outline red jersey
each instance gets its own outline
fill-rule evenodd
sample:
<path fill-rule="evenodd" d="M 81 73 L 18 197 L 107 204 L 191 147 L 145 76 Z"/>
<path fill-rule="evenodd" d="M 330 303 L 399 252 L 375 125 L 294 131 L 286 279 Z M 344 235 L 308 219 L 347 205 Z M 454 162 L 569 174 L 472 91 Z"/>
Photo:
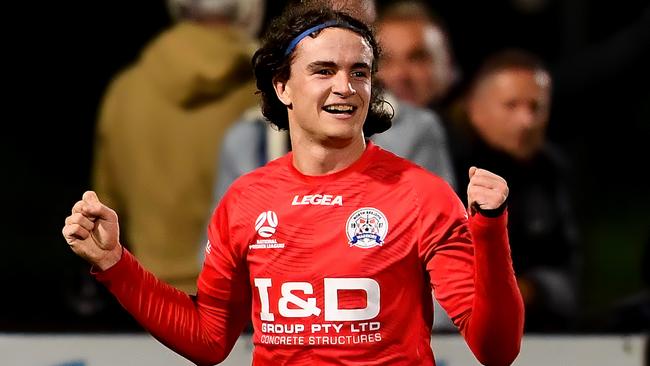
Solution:
<path fill-rule="evenodd" d="M 195 301 L 159 282 L 138 266 L 128 252 L 116 266 L 98 275 L 125 306 L 158 339 L 195 362 L 209 364 L 225 358 L 249 318 L 253 322 L 254 365 L 435 365 L 430 341 L 433 313 L 431 290 L 464 335 L 479 360 L 486 362 L 516 356 L 523 326 L 523 308 L 512 269 L 505 228 L 505 216 L 493 219 L 477 216 L 469 222 L 464 205 L 446 182 L 417 166 L 370 143 L 361 158 L 343 171 L 323 176 L 304 176 L 293 167 L 291 153 L 237 180 L 222 200 L 210 222 L 204 267 L 198 281 L 198 293 Z M 138 278 L 135 290 L 118 283 Z"/>

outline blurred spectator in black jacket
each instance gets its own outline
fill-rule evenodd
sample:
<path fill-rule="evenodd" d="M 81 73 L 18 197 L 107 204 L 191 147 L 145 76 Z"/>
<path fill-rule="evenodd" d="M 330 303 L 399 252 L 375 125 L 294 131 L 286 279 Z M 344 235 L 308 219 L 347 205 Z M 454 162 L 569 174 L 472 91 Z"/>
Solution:
<path fill-rule="evenodd" d="M 514 267 L 526 306 L 526 330 L 536 332 L 559 332 L 572 330 L 577 320 L 578 284 L 580 265 L 578 228 L 572 205 L 568 163 L 561 152 L 547 141 L 546 130 L 549 120 L 551 80 L 548 70 L 539 57 L 522 50 L 506 50 L 488 57 L 470 81 L 467 91 L 458 103 L 450 133 L 458 187 L 466 186 L 468 179 L 466 172 L 470 166 L 480 166 L 503 176 L 509 183 L 509 231 Z"/>

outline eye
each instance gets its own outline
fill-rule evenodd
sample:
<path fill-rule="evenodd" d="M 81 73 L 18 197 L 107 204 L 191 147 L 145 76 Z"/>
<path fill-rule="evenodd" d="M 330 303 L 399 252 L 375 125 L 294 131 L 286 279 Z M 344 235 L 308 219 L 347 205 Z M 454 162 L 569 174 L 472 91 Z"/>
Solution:
<path fill-rule="evenodd" d="M 316 70 L 315 74 L 320 75 L 333 75 L 333 71 L 330 69 L 319 69 L 317 70 Z"/>
<path fill-rule="evenodd" d="M 423 49 L 418 49 L 411 52 L 408 56 L 408 60 L 412 62 L 418 63 L 423 62 L 428 62 L 432 61 L 433 57 L 430 54 L 430 53 Z"/>
<path fill-rule="evenodd" d="M 517 101 L 511 100 L 504 102 L 505 107 L 510 110 L 514 110 L 517 106 L 518 105 Z"/>
<path fill-rule="evenodd" d="M 368 72 L 359 70 L 360 71 L 354 71 L 352 72 L 352 76 L 355 78 L 368 78 Z"/>
<path fill-rule="evenodd" d="M 533 113 L 537 113 L 543 110 L 544 106 L 536 101 L 532 101 L 529 103 L 529 107 L 530 109 Z"/>

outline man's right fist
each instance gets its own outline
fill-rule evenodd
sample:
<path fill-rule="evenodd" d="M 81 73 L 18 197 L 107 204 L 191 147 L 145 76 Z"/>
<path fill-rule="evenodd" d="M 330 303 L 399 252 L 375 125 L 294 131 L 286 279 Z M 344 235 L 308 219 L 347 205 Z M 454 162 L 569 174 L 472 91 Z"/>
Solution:
<path fill-rule="evenodd" d="M 102 270 L 107 270 L 120 260 L 122 252 L 122 247 L 119 242 L 119 227 L 117 215 L 114 211 L 100 202 L 95 192 L 88 191 L 83 194 L 83 198 L 73 206 L 71 215 L 66 218 L 62 233 L 68 244 L 75 253 Z"/>

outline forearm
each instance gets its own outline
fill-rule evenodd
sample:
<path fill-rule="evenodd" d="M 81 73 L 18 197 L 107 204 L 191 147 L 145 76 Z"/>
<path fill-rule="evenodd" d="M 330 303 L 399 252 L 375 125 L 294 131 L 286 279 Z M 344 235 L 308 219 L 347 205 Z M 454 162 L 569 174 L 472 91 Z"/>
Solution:
<path fill-rule="evenodd" d="M 475 258 L 475 291 L 471 313 L 464 322 L 463 334 L 469 346 L 479 361 L 486 365 L 510 365 L 518 355 L 523 334 L 524 316 L 524 307 L 513 270 L 506 227 L 507 223 L 507 212 L 497 218 L 489 218 L 476 214 L 470 221 L 470 229 L 474 240 Z"/>
<path fill-rule="evenodd" d="M 242 329 L 228 331 L 226 324 L 228 313 L 226 304 L 221 306 L 213 299 L 199 299 L 199 301 L 161 281 L 142 267 L 128 251 L 124 250 L 123 256 L 118 263 L 106 271 L 94 273 L 95 277 L 106 286 L 128 312 L 148 331 L 163 344 L 192 361 L 200 365 L 211 365 L 221 361 L 226 357 Z"/>

